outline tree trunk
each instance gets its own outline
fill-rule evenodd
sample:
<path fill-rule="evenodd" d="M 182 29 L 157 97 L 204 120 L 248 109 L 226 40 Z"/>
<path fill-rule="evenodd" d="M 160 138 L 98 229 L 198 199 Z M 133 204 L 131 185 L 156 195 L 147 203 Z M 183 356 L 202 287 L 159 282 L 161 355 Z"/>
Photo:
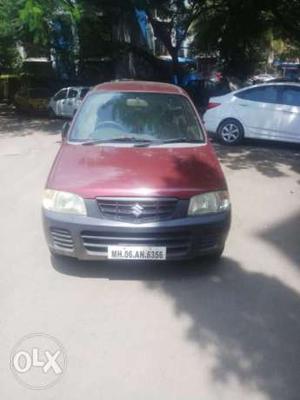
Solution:
<path fill-rule="evenodd" d="M 181 83 L 181 79 L 180 68 L 178 57 L 178 52 L 177 48 L 175 48 L 171 50 L 169 48 L 169 52 L 171 56 L 172 60 L 172 71 L 173 79 L 175 84 L 179 84 Z"/>

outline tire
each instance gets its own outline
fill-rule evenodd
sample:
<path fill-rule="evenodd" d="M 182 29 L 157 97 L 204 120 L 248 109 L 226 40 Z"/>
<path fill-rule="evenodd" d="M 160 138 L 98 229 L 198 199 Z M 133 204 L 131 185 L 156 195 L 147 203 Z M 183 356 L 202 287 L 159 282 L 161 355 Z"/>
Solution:
<path fill-rule="evenodd" d="M 243 127 L 241 123 L 235 119 L 225 119 L 219 126 L 217 132 L 217 136 L 220 142 L 226 145 L 236 145 L 240 143 L 243 139 L 244 135 L 244 131 Z"/>

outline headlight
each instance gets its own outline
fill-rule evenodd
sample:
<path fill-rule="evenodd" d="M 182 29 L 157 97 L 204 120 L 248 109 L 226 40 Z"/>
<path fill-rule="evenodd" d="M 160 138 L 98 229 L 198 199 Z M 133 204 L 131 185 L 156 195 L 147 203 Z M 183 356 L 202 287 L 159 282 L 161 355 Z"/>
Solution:
<path fill-rule="evenodd" d="M 195 196 L 191 198 L 188 211 L 188 215 L 191 216 L 200 215 L 225 211 L 230 209 L 230 202 L 229 195 L 227 191 L 217 191 L 215 192 L 210 192 Z"/>
<path fill-rule="evenodd" d="M 43 203 L 43 207 L 47 210 L 64 213 L 67 213 L 81 215 L 87 215 L 85 204 L 83 198 L 75 194 L 67 192 L 52 190 L 47 188 L 44 193 Z"/>

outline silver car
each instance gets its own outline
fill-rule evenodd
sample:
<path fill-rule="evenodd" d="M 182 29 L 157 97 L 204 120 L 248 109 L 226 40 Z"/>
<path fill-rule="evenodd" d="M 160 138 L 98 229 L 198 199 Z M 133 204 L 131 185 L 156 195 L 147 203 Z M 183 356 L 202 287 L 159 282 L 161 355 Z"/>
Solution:
<path fill-rule="evenodd" d="M 68 117 L 72 118 L 75 114 L 83 99 L 89 90 L 89 87 L 67 87 L 69 88 L 64 88 L 60 90 L 51 98 L 48 106 L 49 114 L 54 117 Z"/>

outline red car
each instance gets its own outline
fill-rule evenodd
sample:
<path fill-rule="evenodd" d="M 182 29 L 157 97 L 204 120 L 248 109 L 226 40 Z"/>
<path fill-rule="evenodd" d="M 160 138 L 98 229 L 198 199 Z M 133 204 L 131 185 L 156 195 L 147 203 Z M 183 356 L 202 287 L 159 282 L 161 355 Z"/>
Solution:
<path fill-rule="evenodd" d="M 199 116 L 192 102 L 184 90 L 176 86 L 162 83 L 135 81 L 116 81 L 98 85 L 87 95 L 71 125 L 63 128 L 63 141 L 48 178 L 43 201 L 43 218 L 47 242 L 52 253 L 71 256 L 81 259 L 127 259 L 150 260 L 182 259 L 205 255 L 219 257 L 222 253 L 230 225 L 231 207 L 225 179 L 214 151 L 207 137 Z"/>

